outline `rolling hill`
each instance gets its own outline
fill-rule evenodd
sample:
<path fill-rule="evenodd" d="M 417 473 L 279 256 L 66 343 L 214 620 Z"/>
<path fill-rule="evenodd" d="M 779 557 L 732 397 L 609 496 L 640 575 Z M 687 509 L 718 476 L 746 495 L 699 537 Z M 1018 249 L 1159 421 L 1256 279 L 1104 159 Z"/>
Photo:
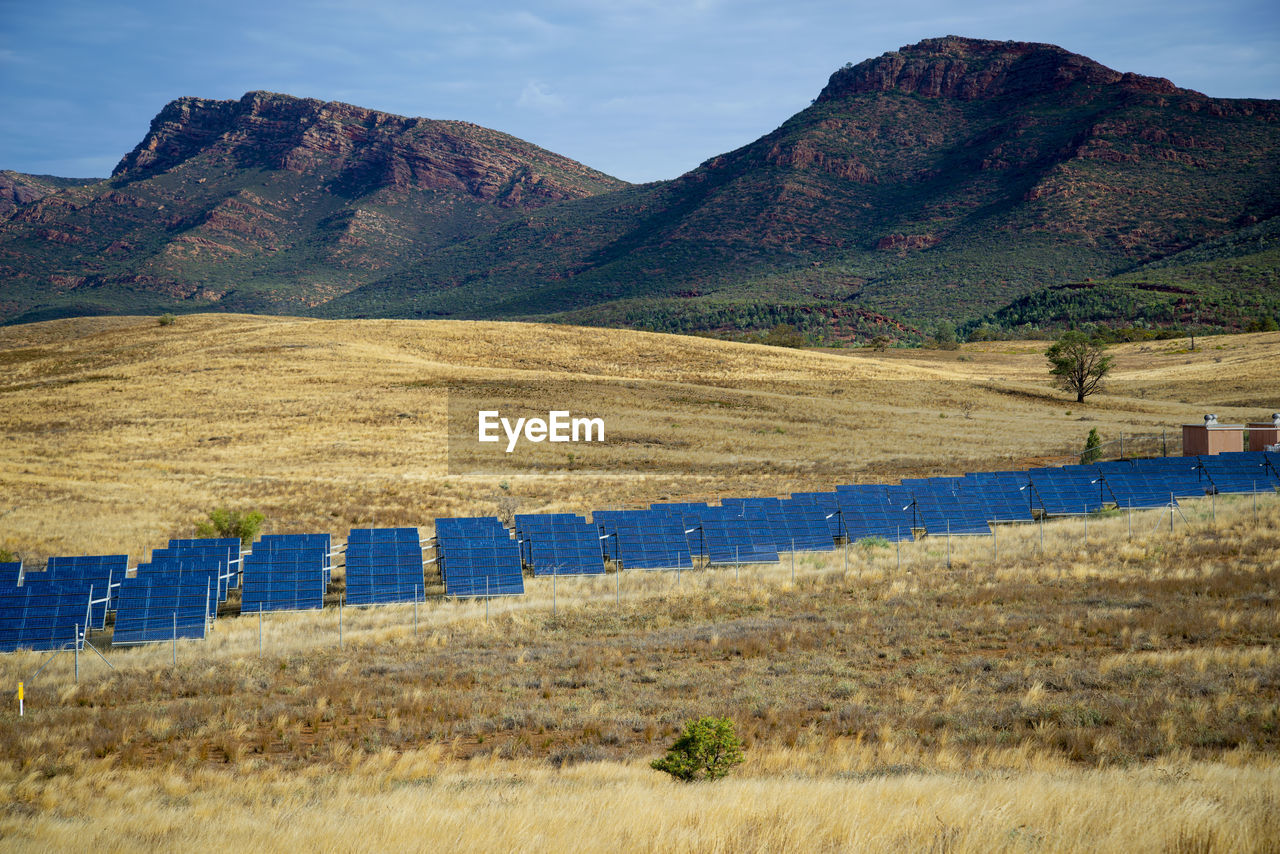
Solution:
<path fill-rule="evenodd" d="M 789 322 L 821 339 L 912 338 L 938 321 L 1052 325 L 1071 321 L 1081 306 L 1049 288 L 1095 280 L 1132 295 L 1135 283 L 1181 288 L 1189 298 L 1172 311 L 1142 314 L 1140 321 L 1233 330 L 1279 310 L 1272 255 L 1240 261 L 1244 235 L 1273 235 L 1280 206 L 1280 102 L 1210 98 L 1162 79 L 1118 72 L 1053 45 L 952 38 L 930 39 L 836 71 L 814 102 L 771 133 L 671 181 L 631 186 L 502 134 L 462 123 L 407 119 L 344 106 L 252 92 L 236 103 L 182 99 L 167 106 L 109 181 L 63 191 L 22 206 L 0 225 L 1 313 L 8 321 L 97 312 L 219 310 L 313 314 L 326 317 L 429 317 L 539 319 L 684 332 L 735 333 Z M 1092 316 L 1103 322 L 1127 322 L 1128 302 L 1093 299 Z"/>

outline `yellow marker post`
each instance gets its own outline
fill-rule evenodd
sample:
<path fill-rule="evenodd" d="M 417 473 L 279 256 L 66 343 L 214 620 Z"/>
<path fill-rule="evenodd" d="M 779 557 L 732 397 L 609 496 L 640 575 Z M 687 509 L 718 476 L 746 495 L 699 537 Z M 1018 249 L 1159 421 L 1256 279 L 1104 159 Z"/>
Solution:
<path fill-rule="evenodd" d="M 24 715 L 24 682 L 19 682 L 17 691 L 19 704 L 19 711 L 20 717 Z"/>

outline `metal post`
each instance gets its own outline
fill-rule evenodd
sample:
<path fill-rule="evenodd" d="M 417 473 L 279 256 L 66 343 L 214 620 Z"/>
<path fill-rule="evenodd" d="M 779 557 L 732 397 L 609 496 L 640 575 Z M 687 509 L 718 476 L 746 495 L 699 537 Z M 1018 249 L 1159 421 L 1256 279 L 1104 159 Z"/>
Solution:
<path fill-rule="evenodd" d="M 489 621 L 489 579 L 486 575 L 485 584 L 486 588 L 485 601 L 486 625 Z"/>
<path fill-rule="evenodd" d="M 414 634 L 416 638 L 418 635 L 418 608 L 419 588 L 415 584 L 414 613 Z"/>
<path fill-rule="evenodd" d="M 795 550 L 794 539 L 791 540 L 791 550 L 790 554 L 791 558 L 791 573 L 792 577 L 791 579 L 794 586 L 795 580 Z"/>
<path fill-rule="evenodd" d="M 74 658 L 75 662 L 74 669 L 75 681 L 78 685 L 79 669 L 80 628 L 79 624 L 76 624 L 75 629 L 75 640 L 73 644 L 74 652 Z"/>
<path fill-rule="evenodd" d="M 1252 500 L 1254 520 L 1255 520 L 1255 527 L 1258 522 L 1257 499 L 1256 481 L 1254 481 L 1253 486 Z"/>
<path fill-rule="evenodd" d="M 1217 490 L 1215 489 L 1211 496 L 1211 506 L 1212 522 L 1216 527 L 1216 498 Z"/>
<path fill-rule="evenodd" d="M 1088 539 L 1088 521 L 1089 515 L 1087 512 L 1084 516 L 1084 540 L 1087 545 Z"/>
<path fill-rule="evenodd" d="M 946 528 L 947 532 L 947 567 L 949 570 L 952 566 L 951 555 L 951 537 L 949 521 L 948 519 Z"/>
<path fill-rule="evenodd" d="M 1172 533 L 1174 529 L 1174 498 L 1172 493 L 1170 493 L 1170 505 L 1169 503 L 1170 511 L 1170 533 Z"/>
<path fill-rule="evenodd" d="M 556 596 L 556 584 L 558 576 L 558 566 L 553 565 L 553 618 L 555 618 L 557 613 Z"/>
<path fill-rule="evenodd" d="M 261 659 L 262 653 L 262 605 L 260 602 L 258 616 L 258 654 Z"/>
<path fill-rule="evenodd" d="M 1039 533 L 1039 543 L 1041 555 L 1043 556 L 1044 546 L 1044 516 L 1043 512 L 1040 518 Z"/>
<path fill-rule="evenodd" d="M 339 614 L 338 627 L 340 650 L 344 648 L 343 633 L 343 601 L 340 595 L 339 602 Z"/>
<path fill-rule="evenodd" d="M 172 663 L 176 668 L 176 641 L 177 637 L 176 628 L 176 610 L 172 616 L 173 621 L 172 644 Z"/>
<path fill-rule="evenodd" d="M 993 562 L 998 562 L 997 528 L 993 525 L 991 526 L 993 550 Z"/>
<path fill-rule="evenodd" d="M 895 542 L 897 557 L 897 570 L 900 575 L 901 571 L 901 549 L 900 526 L 895 526 Z"/>
<path fill-rule="evenodd" d="M 738 545 L 735 545 L 735 581 L 736 583 L 739 579 L 740 551 Z"/>
<path fill-rule="evenodd" d="M 615 604 L 620 605 L 620 582 L 621 566 L 615 561 Z"/>
<path fill-rule="evenodd" d="M 1132 540 L 1132 504 L 1131 502 L 1127 508 L 1128 537 L 1129 540 Z"/>
<path fill-rule="evenodd" d="M 843 545 L 843 569 L 846 576 L 847 576 L 848 566 L 848 544 L 847 537 Z"/>

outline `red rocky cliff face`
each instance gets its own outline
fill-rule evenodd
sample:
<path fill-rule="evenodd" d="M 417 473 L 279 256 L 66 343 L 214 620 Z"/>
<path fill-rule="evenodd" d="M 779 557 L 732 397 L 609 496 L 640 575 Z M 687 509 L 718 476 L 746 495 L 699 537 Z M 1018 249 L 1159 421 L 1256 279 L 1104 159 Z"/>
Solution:
<path fill-rule="evenodd" d="M 1169 94 L 1182 91 L 1167 80 L 1117 72 L 1089 59 L 1048 44 L 978 40 L 951 36 L 925 41 L 840 70 L 833 74 L 818 100 L 835 98 L 859 92 L 894 91 L 962 100 L 973 100 L 1040 93 L 1062 89 L 1077 83 L 1105 86 L 1119 85 L 1131 90 Z"/>
<path fill-rule="evenodd" d="M 339 103 L 254 92 L 232 102 L 185 97 L 168 104 L 154 120 L 145 139 L 117 165 L 112 177 L 136 180 L 177 167 L 197 155 L 232 166 L 277 169 L 324 176 L 358 195 L 386 187 L 447 190 L 465 194 L 506 207 L 536 207 L 551 201 L 579 198 L 626 185 L 622 182 L 512 137 L 466 123 L 403 117 Z"/>

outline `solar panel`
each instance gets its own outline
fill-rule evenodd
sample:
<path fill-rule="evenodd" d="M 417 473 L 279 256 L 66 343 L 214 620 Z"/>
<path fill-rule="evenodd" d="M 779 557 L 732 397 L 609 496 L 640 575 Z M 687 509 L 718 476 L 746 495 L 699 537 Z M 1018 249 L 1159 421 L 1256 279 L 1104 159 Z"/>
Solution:
<path fill-rule="evenodd" d="M 438 555 L 447 595 L 461 597 L 520 595 L 524 593 L 520 547 L 496 517 L 472 517 L 468 518 L 436 518 L 435 523 Z"/>
<path fill-rule="evenodd" d="M 0 588 L 16 587 L 20 579 L 22 572 L 22 565 L 21 561 L 16 561 L 12 562 L 0 562 Z"/>
<path fill-rule="evenodd" d="M 513 518 L 525 562 L 535 576 L 601 574 L 605 571 L 600 535 L 596 527 L 587 522 L 584 517 L 573 514 L 519 514 Z"/>
<path fill-rule="evenodd" d="M 593 511 L 592 522 L 604 537 L 605 553 L 625 569 L 688 569 L 692 567 L 692 559 L 682 517 L 669 515 L 661 511 L 641 510 L 635 511 Z"/>
<path fill-rule="evenodd" d="M 916 495 L 916 507 L 922 527 L 932 536 L 951 535 L 989 535 L 991 531 L 981 505 L 958 495 L 925 492 Z"/>
<path fill-rule="evenodd" d="M 839 501 L 835 492 L 803 492 L 799 493 L 792 493 L 791 497 L 793 501 L 817 506 L 822 512 L 828 527 L 828 532 L 832 539 L 841 538 L 845 536 L 844 526 L 838 513 L 839 509 Z"/>
<path fill-rule="evenodd" d="M 227 547 L 190 547 L 186 546 L 172 547 L 154 549 L 152 553 L 152 564 L 169 561 L 179 561 L 190 570 L 198 569 L 213 576 L 218 603 L 225 601 L 232 581 L 239 574 L 232 562 L 238 555 L 238 550 Z"/>
<path fill-rule="evenodd" d="M 106 611 L 115 608 L 114 592 L 127 572 L 128 555 L 84 555 L 78 556 L 57 556 L 49 558 L 45 573 L 29 573 L 23 583 L 46 583 L 55 582 L 65 589 L 81 591 L 86 597 L 91 590 L 95 601 L 92 614 L 92 624 L 101 627 L 104 623 Z"/>
<path fill-rule="evenodd" d="M 139 564 L 137 577 L 125 579 L 121 586 L 112 641 L 113 646 L 162 642 L 177 638 L 204 639 L 209 620 L 216 608 L 216 573 L 205 571 L 183 571 L 178 559 L 163 559 L 152 564 Z"/>
<path fill-rule="evenodd" d="M 778 503 L 776 510 L 771 507 L 766 507 L 766 518 L 772 523 L 775 533 L 775 545 L 779 550 L 802 551 L 830 551 L 836 548 L 823 510 L 815 505 L 787 499 Z"/>
<path fill-rule="evenodd" d="M 16 587 L 0 589 L 0 652 L 9 652 L 22 648 L 37 650 L 55 650 L 65 648 L 77 642 L 77 624 L 83 634 L 88 618 L 88 592 L 75 588 L 65 588 L 54 581 Z"/>
<path fill-rule="evenodd" d="M 242 541 L 234 536 L 227 538 L 187 538 L 183 539 L 171 538 L 169 542 L 169 549 L 192 550 L 204 550 L 227 554 L 227 570 L 228 577 L 226 587 L 234 588 L 239 586 L 241 574 L 238 561 L 242 547 Z"/>
<path fill-rule="evenodd" d="M 708 564 L 722 565 L 744 563 L 775 563 L 779 560 L 778 551 L 773 538 L 766 526 L 755 524 L 748 518 L 734 513 L 733 508 L 704 508 L 701 515 L 684 517 L 684 525 L 691 554 L 705 557 Z"/>
<path fill-rule="evenodd" d="M 911 507 L 912 499 L 895 492 L 891 495 L 889 487 L 878 485 L 863 485 L 837 486 L 836 492 L 840 515 L 840 521 L 850 542 L 877 537 L 891 541 L 913 539 L 914 514 Z"/>
<path fill-rule="evenodd" d="M 1204 475 L 1197 459 L 1193 457 L 1164 457 L 1132 460 L 1136 473 L 1142 476 L 1165 492 L 1166 500 L 1170 493 L 1177 498 L 1203 497 L 1211 485 Z"/>
<path fill-rule="evenodd" d="M 1199 462 L 1213 490 L 1219 493 L 1230 493 L 1243 494 L 1273 491 L 1280 482 L 1276 479 L 1265 454 L 1261 452 L 1238 452 L 1198 457 Z"/>
<path fill-rule="evenodd" d="M 1177 503 L 1171 491 L 1163 481 L 1151 475 L 1148 470 L 1141 469 L 1130 460 L 1099 463 L 1097 467 L 1118 508 L 1123 509 L 1144 509 L 1164 507 Z"/>
<path fill-rule="evenodd" d="M 346 603 L 356 605 L 362 605 L 413 601 L 421 596 L 424 586 L 422 548 L 417 528 L 387 528 L 383 529 L 353 529 L 348 536 L 346 554 Z"/>
<path fill-rule="evenodd" d="M 261 611 L 321 609 L 329 578 L 329 534 L 313 535 L 279 535 L 265 536 L 254 544 L 252 551 L 243 558 L 241 613 L 253 613 Z"/>
<path fill-rule="evenodd" d="M 1046 514 L 1051 515 L 1085 515 L 1099 510 L 1107 503 L 1111 503 L 1112 499 L 1097 469 L 1091 466 L 1077 466 L 1056 468 L 1037 468 L 1029 470 L 1028 475 Z"/>
<path fill-rule="evenodd" d="M 1033 520 L 1037 503 L 1026 472 L 995 472 L 966 473 L 958 493 L 980 503 L 987 522 L 1028 522 Z"/>

